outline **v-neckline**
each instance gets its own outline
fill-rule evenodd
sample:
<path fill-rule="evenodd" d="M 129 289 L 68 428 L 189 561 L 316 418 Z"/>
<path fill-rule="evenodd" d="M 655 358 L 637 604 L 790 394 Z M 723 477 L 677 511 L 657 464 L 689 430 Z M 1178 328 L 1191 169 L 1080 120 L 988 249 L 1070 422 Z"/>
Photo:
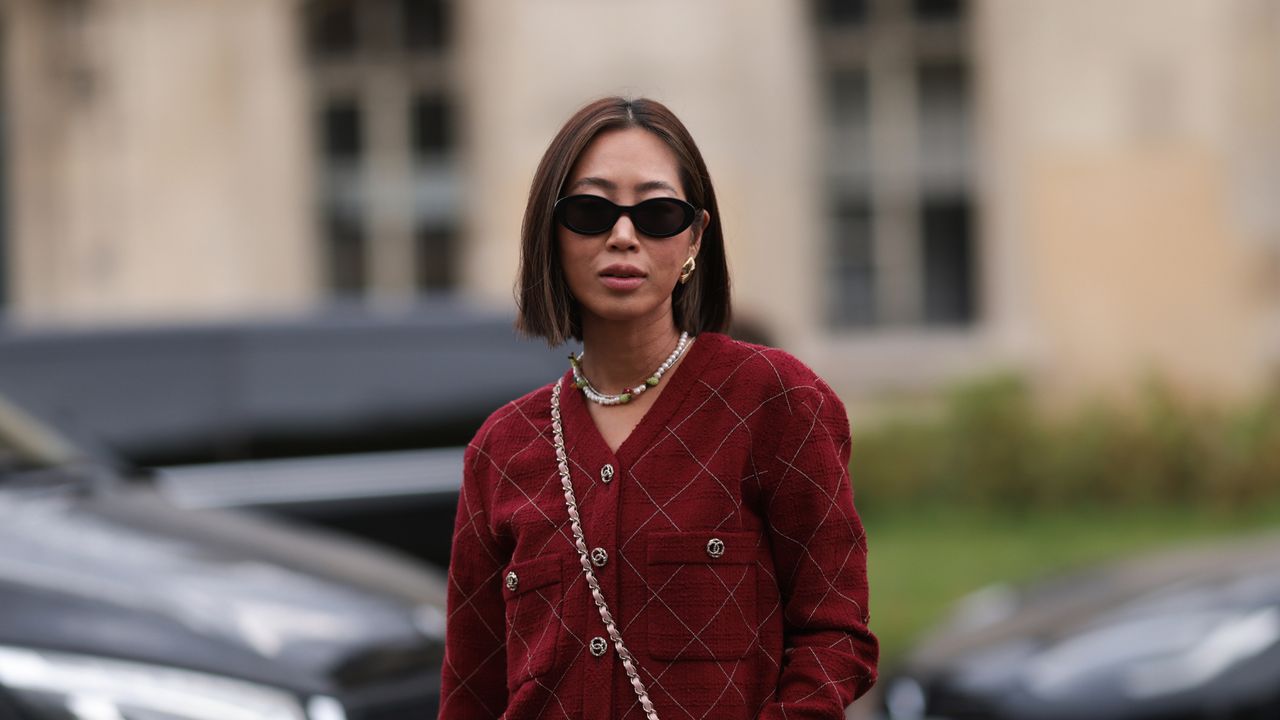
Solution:
<path fill-rule="evenodd" d="M 706 332 L 697 336 L 683 359 L 664 379 L 668 384 L 615 451 L 611 449 L 591 414 L 583 393 L 574 386 L 571 370 L 562 377 L 562 406 L 568 433 L 568 427 L 583 427 L 580 437 L 592 445 L 616 465 L 627 466 L 636 447 L 645 447 L 689 394 L 690 387 L 702 370 L 713 351 L 717 334 Z"/>

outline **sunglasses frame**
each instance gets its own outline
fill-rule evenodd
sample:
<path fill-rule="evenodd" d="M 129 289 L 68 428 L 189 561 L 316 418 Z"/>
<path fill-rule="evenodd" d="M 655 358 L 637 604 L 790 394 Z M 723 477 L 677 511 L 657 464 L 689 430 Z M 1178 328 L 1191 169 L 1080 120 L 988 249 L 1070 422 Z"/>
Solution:
<path fill-rule="evenodd" d="M 579 194 L 559 198 L 553 207 L 553 215 L 558 223 L 573 232 L 583 235 L 598 235 L 610 231 L 622 215 L 627 214 L 638 232 L 648 237 L 657 238 L 666 238 L 673 237 L 687 230 L 694 222 L 699 209 L 682 199 L 673 197 L 664 197 L 650 198 L 629 206 L 620 205 L 603 196 L 590 194 Z M 632 210 L 653 202 L 668 203 L 675 203 L 684 211 L 685 219 L 676 231 L 664 234 L 655 234 L 649 232 L 637 225 Z M 566 221 L 565 212 L 566 203 L 583 198 L 587 198 L 605 203 L 613 208 L 614 216 L 607 226 L 593 232 L 585 231 L 574 227 Z"/>

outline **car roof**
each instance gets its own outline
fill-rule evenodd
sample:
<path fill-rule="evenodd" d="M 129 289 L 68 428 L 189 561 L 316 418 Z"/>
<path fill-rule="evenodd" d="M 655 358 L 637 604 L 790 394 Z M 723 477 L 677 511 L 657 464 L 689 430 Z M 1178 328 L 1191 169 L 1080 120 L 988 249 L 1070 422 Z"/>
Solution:
<path fill-rule="evenodd" d="M 435 302 L 388 314 L 337 307 L 297 316 L 203 323 L 85 328 L 0 328 L 0 393 L 83 444 L 109 448 L 137 462 L 195 462 L 303 454 L 426 447 L 464 442 L 483 418 L 506 401 L 553 380 L 565 371 L 564 352 L 515 336 L 511 314 L 478 309 L 456 302 Z"/>

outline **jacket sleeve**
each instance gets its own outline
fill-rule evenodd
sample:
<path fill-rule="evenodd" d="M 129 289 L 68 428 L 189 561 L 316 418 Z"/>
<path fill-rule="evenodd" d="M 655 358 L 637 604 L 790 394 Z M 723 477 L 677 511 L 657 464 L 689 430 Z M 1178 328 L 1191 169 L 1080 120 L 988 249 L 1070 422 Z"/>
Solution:
<path fill-rule="evenodd" d="M 505 638 L 505 606 L 501 590 L 501 575 L 506 563 L 498 543 L 493 536 L 486 512 L 487 491 L 483 486 L 483 473 L 477 472 L 477 464 L 485 462 L 483 451 L 473 441 L 464 454 L 464 476 L 457 510 L 448 577 L 446 648 L 442 671 L 440 717 L 444 720 L 475 720 L 499 718 L 504 712 L 507 704 Z"/>
<path fill-rule="evenodd" d="M 779 407 L 785 418 L 773 457 L 766 459 L 765 508 L 783 609 L 784 649 L 776 697 L 760 713 L 761 720 L 831 720 L 843 718 L 845 707 L 872 687 L 877 675 L 878 641 L 869 629 L 866 535 L 855 509 L 848 469 L 851 440 L 845 407 L 829 386 L 815 376 L 811 384 L 788 389 Z"/>

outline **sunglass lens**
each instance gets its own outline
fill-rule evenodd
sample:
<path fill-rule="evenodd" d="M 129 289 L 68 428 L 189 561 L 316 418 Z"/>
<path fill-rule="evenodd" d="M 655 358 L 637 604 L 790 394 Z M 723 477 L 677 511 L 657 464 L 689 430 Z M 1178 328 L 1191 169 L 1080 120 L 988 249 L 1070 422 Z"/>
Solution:
<path fill-rule="evenodd" d="M 632 211 L 632 217 L 638 230 L 645 234 L 655 237 L 668 237 L 682 232 L 691 223 L 692 215 L 688 206 L 676 200 L 665 198 L 655 198 L 638 204 Z"/>
<path fill-rule="evenodd" d="M 592 196 L 578 196 L 565 201 L 561 208 L 561 218 L 563 223 L 573 231 L 584 234 L 596 234 L 604 232 L 612 227 L 618 216 L 618 207 L 606 199 Z"/>

